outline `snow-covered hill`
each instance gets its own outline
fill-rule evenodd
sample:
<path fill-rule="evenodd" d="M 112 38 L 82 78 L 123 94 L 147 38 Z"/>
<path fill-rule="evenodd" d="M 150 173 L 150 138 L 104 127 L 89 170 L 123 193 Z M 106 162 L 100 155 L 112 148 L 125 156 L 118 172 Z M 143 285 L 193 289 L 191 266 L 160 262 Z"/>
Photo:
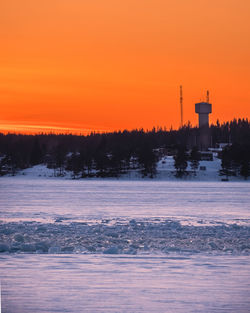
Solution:
<path fill-rule="evenodd" d="M 176 178 L 175 173 L 174 160 L 172 156 L 168 156 L 162 158 L 157 164 L 157 172 L 155 180 L 180 180 L 203 181 L 221 181 L 224 177 L 220 176 L 219 172 L 221 168 L 221 160 L 215 157 L 213 161 L 200 161 L 198 170 L 193 174 L 189 161 L 188 163 L 187 172 L 188 174 L 181 178 Z M 15 177 L 39 178 L 54 179 L 73 179 L 73 174 L 69 171 L 65 171 L 63 176 L 58 177 L 56 172 L 52 169 L 47 168 L 46 165 L 41 164 L 18 172 Z M 142 178 L 139 170 L 131 170 L 126 174 L 122 175 L 119 179 L 124 180 L 128 180 L 151 179 L 148 177 Z M 243 178 L 239 177 L 230 177 L 229 180 L 232 181 L 236 181 L 243 180 Z M 108 179 L 114 179 L 112 178 L 105 178 Z M 90 179 L 96 179 L 95 177 Z"/>

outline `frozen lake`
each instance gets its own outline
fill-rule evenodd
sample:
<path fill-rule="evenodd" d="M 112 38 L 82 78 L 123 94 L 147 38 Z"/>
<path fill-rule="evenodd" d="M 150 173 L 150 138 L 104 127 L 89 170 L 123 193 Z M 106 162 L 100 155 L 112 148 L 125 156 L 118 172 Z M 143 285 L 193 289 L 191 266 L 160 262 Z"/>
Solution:
<path fill-rule="evenodd" d="M 250 271 L 249 258 L 242 256 L 211 256 L 193 255 L 188 257 L 180 256 L 115 256 L 91 255 L 74 255 L 31 255 L 1 256 L 1 264 L 5 269 L 2 280 L 2 304 L 3 312 L 14 313 L 69 312 L 73 313 L 86 312 L 90 313 L 103 312 L 137 312 L 144 313 L 179 312 L 183 313 L 200 312 L 248 313 L 250 305 Z"/>
<path fill-rule="evenodd" d="M 176 219 L 182 222 L 195 222 L 200 221 L 209 222 L 250 223 L 249 205 L 250 201 L 250 182 L 228 182 L 154 181 L 149 181 L 79 180 L 39 179 L 6 178 L 0 178 L 0 219 L 6 221 L 30 221 L 53 222 L 58 219 L 72 221 L 95 221 L 99 222 L 104 219 L 145 219 L 164 218 Z"/>
<path fill-rule="evenodd" d="M 250 302 L 250 182 L 201 182 L 86 180 L 79 181 L 52 179 L 6 178 L 0 178 L 0 244 L 2 299 L 2 312 L 14 313 L 43 312 L 185 312 L 249 312 Z"/>

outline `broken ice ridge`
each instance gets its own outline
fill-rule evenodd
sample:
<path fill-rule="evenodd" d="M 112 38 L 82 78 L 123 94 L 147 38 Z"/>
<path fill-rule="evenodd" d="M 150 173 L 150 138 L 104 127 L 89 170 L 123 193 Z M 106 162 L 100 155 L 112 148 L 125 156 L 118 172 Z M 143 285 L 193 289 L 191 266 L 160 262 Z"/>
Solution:
<path fill-rule="evenodd" d="M 0 252 L 5 253 L 46 253 L 50 254 L 69 253 L 92 253 L 115 254 L 134 254 L 157 253 L 169 253 L 173 252 L 182 253 L 213 253 L 250 254 L 250 226 L 246 225 L 218 223 L 207 225 L 200 221 L 194 225 L 183 224 L 174 220 L 146 220 L 140 221 L 133 219 L 129 221 L 109 220 L 103 220 L 98 223 L 74 222 L 66 224 L 59 222 L 46 224 L 35 222 L 12 222 L 0 224 Z"/>

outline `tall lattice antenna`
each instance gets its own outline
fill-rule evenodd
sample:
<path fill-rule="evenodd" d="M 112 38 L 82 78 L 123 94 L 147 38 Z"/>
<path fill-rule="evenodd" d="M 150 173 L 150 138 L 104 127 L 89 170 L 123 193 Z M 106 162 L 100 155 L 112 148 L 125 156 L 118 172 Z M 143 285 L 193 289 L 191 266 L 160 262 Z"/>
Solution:
<path fill-rule="evenodd" d="M 207 90 L 206 101 L 208 104 L 209 102 L 209 90 Z"/>
<path fill-rule="evenodd" d="M 183 98 L 182 85 L 180 85 L 180 106 L 181 120 L 181 127 L 183 127 Z"/>

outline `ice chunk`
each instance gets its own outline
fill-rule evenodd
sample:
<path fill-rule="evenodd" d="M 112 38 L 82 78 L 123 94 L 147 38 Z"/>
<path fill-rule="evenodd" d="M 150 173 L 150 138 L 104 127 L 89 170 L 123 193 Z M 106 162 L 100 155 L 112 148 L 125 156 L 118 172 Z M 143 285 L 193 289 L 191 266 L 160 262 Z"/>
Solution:
<path fill-rule="evenodd" d="M 17 233 L 14 237 L 14 240 L 18 242 L 24 242 L 24 237 L 22 235 L 18 234 Z"/>
<path fill-rule="evenodd" d="M 9 250 L 9 246 L 5 244 L 0 244 L 0 252 L 8 252 Z"/>
<path fill-rule="evenodd" d="M 57 254 L 61 252 L 61 247 L 57 246 L 53 246 L 49 248 L 48 251 L 49 254 Z"/>
<path fill-rule="evenodd" d="M 115 246 L 111 246 L 113 247 L 108 248 L 103 251 L 104 254 L 119 254 L 119 248 Z"/>

